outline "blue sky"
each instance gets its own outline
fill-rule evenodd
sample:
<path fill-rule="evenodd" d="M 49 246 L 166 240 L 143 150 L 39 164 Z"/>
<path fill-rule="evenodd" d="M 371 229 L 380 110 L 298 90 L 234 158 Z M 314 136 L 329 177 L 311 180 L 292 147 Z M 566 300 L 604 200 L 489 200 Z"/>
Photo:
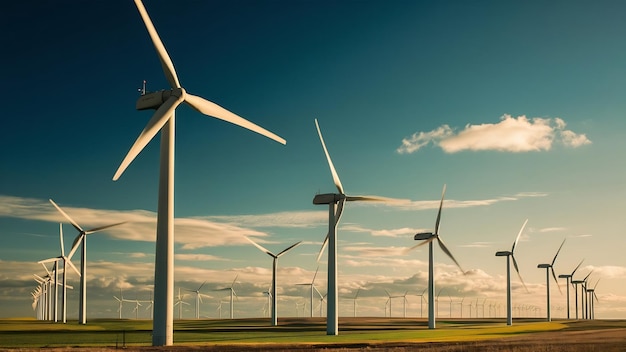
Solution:
<path fill-rule="evenodd" d="M 515 253 L 530 294 L 514 279 L 514 304 L 545 307 L 545 272 L 535 266 L 551 261 L 562 239 L 568 238 L 555 265 L 558 274 L 568 273 L 584 258 L 578 277 L 594 270 L 591 283 L 599 280 L 597 318 L 626 317 L 626 262 L 621 254 L 626 171 L 620 155 L 624 149 L 626 56 L 623 1 L 389 1 L 261 1 L 185 2 L 174 7 L 166 2 L 145 1 L 145 5 L 173 61 L 183 87 L 254 122 L 288 140 L 286 146 L 199 113 L 183 104 L 177 109 L 176 152 L 176 288 L 194 290 L 206 280 L 201 315 L 213 317 L 224 292 L 212 291 L 229 285 L 237 274 L 235 316 L 260 316 L 271 277 L 271 259 L 242 238 L 248 235 L 276 253 L 297 241 L 305 242 L 279 259 L 279 315 L 296 315 L 295 303 L 308 302 L 306 288 L 294 284 L 310 281 L 318 265 L 315 259 L 326 232 L 327 208 L 311 204 L 315 194 L 335 191 L 313 121 L 316 117 L 347 194 L 384 196 L 411 200 L 397 206 L 348 203 L 339 227 L 339 297 L 352 297 L 360 286 L 359 314 L 383 316 L 387 290 L 396 295 L 408 291 L 408 315 L 419 316 L 420 294 L 426 286 L 428 253 L 423 247 L 405 254 L 417 231 L 432 230 L 443 183 L 448 184 L 440 235 L 469 275 L 463 275 L 439 249 L 436 253 L 437 285 L 450 300 L 505 302 L 505 263 L 494 252 L 509 249 L 525 218 L 530 220 Z M 112 296 L 122 288 L 126 299 L 149 299 L 152 282 L 159 140 L 152 141 L 115 183 L 110 179 L 152 113 L 134 110 L 142 80 L 153 91 L 169 87 L 134 2 L 10 3 L 1 16 L 3 133 L 0 143 L 0 311 L 3 316 L 32 316 L 30 292 L 37 286 L 32 275 L 45 273 L 37 261 L 59 255 L 58 222 L 63 220 L 47 199 L 52 198 L 86 229 L 123 220 L 128 224 L 88 237 L 88 317 L 117 317 L 117 303 Z M 564 316 L 565 297 L 552 285 L 553 316 Z M 326 292 L 326 259 L 321 260 L 315 286 Z M 77 316 L 77 292 L 70 292 L 69 317 Z M 340 315 L 352 315 L 351 300 L 340 300 Z M 194 316 L 194 298 L 186 295 L 185 317 Z M 68 248 L 76 232 L 65 223 L 65 244 Z M 393 316 L 401 315 L 399 304 L 394 302 Z M 78 286 L 78 278 L 71 273 L 69 283 Z M 122 314 L 133 317 L 130 303 Z"/>

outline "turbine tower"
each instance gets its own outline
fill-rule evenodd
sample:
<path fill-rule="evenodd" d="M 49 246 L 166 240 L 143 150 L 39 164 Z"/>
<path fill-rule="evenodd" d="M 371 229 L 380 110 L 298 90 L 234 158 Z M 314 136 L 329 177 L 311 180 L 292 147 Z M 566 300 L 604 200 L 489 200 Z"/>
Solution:
<path fill-rule="evenodd" d="M 546 319 L 549 323 L 551 320 L 550 294 L 550 270 L 560 292 L 560 288 L 553 266 L 562 247 L 566 240 L 564 239 L 556 253 L 551 263 L 549 264 L 539 264 L 536 268 L 546 268 L 546 278 L 547 300 L 547 317 Z"/>
<path fill-rule="evenodd" d="M 591 270 L 583 280 L 573 280 L 573 277 L 571 282 L 574 286 L 576 303 L 575 307 L 576 313 L 576 320 L 580 319 L 579 318 L 578 313 L 578 285 L 581 285 L 581 310 L 584 308 L 584 304 L 585 296 L 583 290 L 587 280 L 589 277 L 593 272 L 593 270 Z M 581 311 L 581 319 L 582 317 L 584 320 L 584 313 L 585 312 Z"/>
<path fill-rule="evenodd" d="M 195 293 L 196 295 L 196 305 L 195 310 L 196 308 L 195 317 L 197 319 L 199 319 L 200 315 L 200 304 L 202 301 L 202 295 L 200 292 L 201 288 L 205 285 L 207 281 L 206 280 L 195 290 L 190 290 L 186 289 L 186 291 Z"/>
<path fill-rule="evenodd" d="M 318 262 L 326 246 L 328 243 L 328 289 L 327 293 L 328 297 L 327 306 L 327 335 L 338 335 L 338 304 L 337 267 L 337 227 L 346 201 L 379 201 L 388 202 L 399 201 L 388 198 L 369 196 L 350 196 L 346 195 L 338 175 L 326 147 L 317 119 L 314 120 L 320 140 L 338 193 L 317 194 L 314 198 L 312 203 L 317 205 L 326 204 L 329 206 L 329 215 L 328 232 L 318 256 Z"/>
<path fill-rule="evenodd" d="M 263 135 L 282 144 L 286 144 L 285 140 L 255 124 L 250 122 L 214 103 L 186 92 L 179 82 L 174 66 L 141 0 L 134 0 L 156 50 L 171 89 L 162 91 L 143 94 L 137 102 L 137 110 L 156 109 L 156 111 L 127 154 L 113 177 L 114 181 L 118 179 L 129 165 L 155 135 L 161 130 L 161 141 L 156 242 L 154 298 L 155 302 L 152 342 L 153 346 L 173 345 L 174 263 L 174 166 L 175 110 L 183 101 L 203 114 L 223 120 Z"/>
<path fill-rule="evenodd" d="M 413 246 L 408 250 L 421 246 L 425 244 L 429 244 L 429 270 L 428 289 L 429 329 L 435 329 L 436 325 L 435 312 L 435 294 L 434 271 L 434 254 L 433 241 L 437 241 L 441 249 L 459 268 L 463 274 L 464 271 L 443 242 L 439 234 L 439 230 L 442 207 L 446 190 L 446 186 L 444 183 L 438 214 L 436 220 L 434 233 L 419 233 L 414 236 L 414 240 L 424 240 L 420 244 Z"/>
<path fill-rule="evenodd" d="M 521 228 L 512 246 L 511 251 L 500 251 L 496 252 L 495 256 L 506 256 L 507 260 L 507 325 L 510 326 L 512 325 L 512 310 L 511 287 L 511 281 L 510 262 L 512 258 L 514 267 L 518 275 L 520 280 L 528 292 L 520 273 L 517 262 L 514 256 L 514 250 L 525 227 L 529 219 L 526 219 Z"/>
<path fill-rule="evenodd" d="M 230 319 L 234 319 L 234 297 L 238 297 L 234 289 L 234 284 L 235 284 L 238 277 L 238 274 L 237 274 L 230 287 L 223 288 L 216 291 L 223 291 L 230 290 Z M 275 292 L 273 292 L 273 295 L 275 295 Z"/>
<path fill-rule="evenodd" d="M 569 288 L 570 284 L 570 279 L 571 281 L 574 274 L 583 262 L 584 258 L 575 268 L 572 272 L 571 274 L 562 274 L 557 277 L 561 278 L 565 278 L 566 280 L 567 303 L 567 319 L 570 319 L 570 292 Z"/>
<path fill-rule="evenodd" d="M 80 277 L 79 300 L 79 324 L 86 324 L 86 302 L 87 298 L 86 291 L 86 259 L 87 255 L 86 248 L 86 237 L 87 235 L 102 231 L 109 228 L 126 223 L 122 222 L 98 227 L 88 230 L 84 230 L 64 211 L 51 199 L 49 199 L 50 203 L 63 215 L 78 232 L 78 234 L 73 243 L 71 252 L 68 257 L 70 259 L 80 244 L 81 246 L 81 264 Z"/>
<path fill-rule="evenodd" d="M 277 266 L 278 258 L 290 250 L 301 244 L 302 241 L 296 243 L 288 247 L 282 251 L 277 254 L 275 254 L 258 244 L 248 237 L 244 237 L 261 251 L 264 252 L 273 258 L 272 273 L 272 294 L 271 316 L 272 326 L 277 326 L 277 295 L 276 280 Z"/>

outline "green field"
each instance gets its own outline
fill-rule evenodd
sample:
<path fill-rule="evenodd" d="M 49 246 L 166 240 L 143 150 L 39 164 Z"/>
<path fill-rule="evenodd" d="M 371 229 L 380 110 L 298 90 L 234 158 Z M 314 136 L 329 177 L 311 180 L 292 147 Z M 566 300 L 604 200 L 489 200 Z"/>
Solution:
<path fill-rule="evenodd" d="M 513 326 L 507 327 L 502 320 L 449 320 L 439 321 L 436 330 L 427 330 L 427 322 L 422 319 L 354 318 L 341 318 L 339 336 L 326 336 L 325 331 L 325 320 L 318 318 L 280 318 L 278 327 L 270 327 L 268 319 L 209 320 L 187 320 L 175 321 L 174 344 L 178 346 L 233 346 L 278 344 L 310 346 L 373 346 L 392 343 L 412 343 L 478 341 L 557 331 L 580 331 L 590 329 L 626 329 L 626 321 L 554 321 L 550 323 L 530 320 L 516 321 Z M 151 346 L 152 320 L 92 320 L 86 325 L 78 325 L 76 321 L 71 321 L 66 324 L 24 319 L 0 319 L 0 348 L 85 347 L 126 347 Z"/>

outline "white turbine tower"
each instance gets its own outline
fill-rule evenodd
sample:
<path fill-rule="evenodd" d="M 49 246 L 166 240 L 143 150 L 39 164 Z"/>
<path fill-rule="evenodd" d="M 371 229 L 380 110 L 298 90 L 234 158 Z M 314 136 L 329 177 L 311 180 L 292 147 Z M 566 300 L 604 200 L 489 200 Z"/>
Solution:
<path fill-rule="evenodd" d="M 319 266 L 318 266 L 311 282 L 309 283 L 303 283 L 297 284 L 295 285 L 306 286 L 310 286 L 310 317 L 313 317 L 313 307 L 314 307 L 313 303 L 313 299 L 315 287 L 314 284 L 319 268 Z"/>
<path fill-rule="evenodd" d="M 318 262 L 326 246 L 328 243 L 328 272 L 327 331 L 327 335 L 338 335 L 338 297 L 337 274 L 337 227 L 346 201 L 368 201 L 397 202 L 398 200 L 387 198 L 371 196 L 350 196 L 346 195 L 338 175 L 330 157 L 320 130 L 317 119 L 314 120 L 320 140 L 338 193 L 319 194 L 314 197 L 313 204 L 319 205 L 326 204 L 329 206 L 329 225 L 328 233 L 318 256 Z"/>
<path fill-rule="evenodd" d="M 88 230 L 84 230 L 64 211 L 51 199 L 49 199 L 50 203 L 62 214 L 79 233 L 73 242 L 72 249 L 68 257 L 71 258 L 76 249 L 81 245 L 81 264 L 80 277 L 79 300 L 79 324 L 86 324 L 86 302 L 87 298 L 86 293 L 86 259 L 87 255 L 86 248 L 86 236 L 109 228 L 123 224 L 123 222 L 98 227 Z"/>
<path fill-rule="evenodd" d="M 574 274 L 580 266 L 583 263 L 584 259 L 575 267 L 571 274 L 562 274 L 557 277 L 566 279 L 567 305 L 567 319 L 570 319 L 570 288 L 569 290 L 570 282 L 571 281 Z"/>
<path fill-rule="evenodd" d="M 302 240 L 288 247 L 282 251 L 277 254 L 275 254 L 255 242 L 251 238 L 243 236 L 256 247 L 263 252 L 264 252 L 273 258 L 272 271 L 272 293 L 271 318 L 272 326 L 277 326 L 277 296 L 276 279 L 278 258 L 290 250 L 301 244 Z"/>
<path fill-rule="evenodd" d="M 547 300 L 547 317 L 546 319 L 549 323 L 551 320 L 550 293 L 550 270 L 560 292 L 560 287 L 553 266 L 562 247 L 566 240 L 564 239 L 556 253 L 551 263 L 549 264 L 539 264 L 536 268 L 546 268 L 546 278 Z"/>
<path fill-rule="evenodd" d="M 55 268 L 58 269 L 58 262 L 63 261 L 62 287 L 61 296 L 61 319 L 63 323 L 67 323 L 67 264 L 80 276 L 81 274 L 71 261 L 71 258 L 76 248 L 73 249 L 68 256 L 65 256 L 64 243 L 63 235 L 62 224 L 59 224 L 59 231 L 61 255 L 57 257 L 52 258 L 40 261 L 39 263 L 55 262 Z M 55 322 L 56 320 L 56 307 L 55 309 Z M 55 303 L 56 306 L 56 300 Z"/>
<path fill-rule="evenodd" d="M 162 91 L 143 94 L 137 102 L 137 110 L 156 109 L 154 114 L 131 148 L 114 175 L 113 180 L 117 180 L 129 165 L 155 135 L 161 130 L 161 141 L 156 244 L 154 297 L 155 303 L 152 345 L 156 346 L 173 345 L 174 259 L 174 166 L 175 110 L 183 101 L 201 113 L 242 127 L 265 136 L 282 144 L 286 143 L 284 139 L 203 98 L 188 93 L 180 84 L 173 64 L 141 0 L 134 0 L 156 50 L 171 89 Z"/>
<path fill-rule="evenodd" d="M 411 249 L 418 247 L 425 244 L 429 244 L 429 276 L 428 287 L 429 329 L 435 329 L 436 325 L 435 312 L 435 301 L 434 264 L 434 254 L 433 241 L 437 240 L 438 245 L 444 253 L 453 260 L 454 263 L 458 266 L 462 273 L 465 273 L 450 251 L 448 249 L 443 242 L 439 234 L 439 230 L 442 208 L 446 189 L 446 185 L 444 184 L 439 208 L 435 226 L 434 233 L 419 233 L 414 236 L 414 240 L 423 240 L 425 241 L 410 248 Z"/>
<path fill-rule="evenodd" d="M 515 248 L 524 229 L 529 219 L 526 219 L 521 228 L 514 242 L 510 251 L 500 251 L 496 252 L 495 256 L 506 256 L 507 260 L 507 325 L 510 326 L 512 325 L 512 309 L 511 286 L 511 278 L 510 263 L 512 258 L 514 266 L 520 280 L 528 292 L 520 273 L 517 262 L 514 256 L 514 252 Z"/>

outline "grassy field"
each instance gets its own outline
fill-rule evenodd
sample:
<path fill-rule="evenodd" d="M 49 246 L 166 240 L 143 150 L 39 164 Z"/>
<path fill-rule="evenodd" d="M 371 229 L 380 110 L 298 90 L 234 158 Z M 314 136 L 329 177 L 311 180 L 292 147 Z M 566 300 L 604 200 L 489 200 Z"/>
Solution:
<path fill-rule="evenodd" d="M 626 351 L 626 321 L 616 320 L 598 321 L 554 321 L 550 323 L 533 320 L 517 320 L 512 327 L 507 327 L 502 320 L 439 320 L 436 330 L 429 330 L 425 319 L 379 318 L 340 318 L 340 336 L 326 336 L 325 331 L 325 319 L 315 318 L 279 318 L 279 327 L 270 327 L 268 319 L 205 320 L 187 320 L 175 321 L 174 345 L 177 350 L 207 349 L 260 351 L 265 350 L 332 349 L 346 351 L 350 350 L 439 351 L 503 350 L 520 351 Z M 152 322 L 145 320 L 92 320 L 86 325 L 78 325 L 76 321 L 71 321 L 66 324 L 45 322 L 27 319 L 0 320 L 0 348 L 18 350 L 48 348 L 103 350 L 117 348 L 158 350 L 150 347 Z M 573 349 L 576 345 L 583 349 Z"/>

